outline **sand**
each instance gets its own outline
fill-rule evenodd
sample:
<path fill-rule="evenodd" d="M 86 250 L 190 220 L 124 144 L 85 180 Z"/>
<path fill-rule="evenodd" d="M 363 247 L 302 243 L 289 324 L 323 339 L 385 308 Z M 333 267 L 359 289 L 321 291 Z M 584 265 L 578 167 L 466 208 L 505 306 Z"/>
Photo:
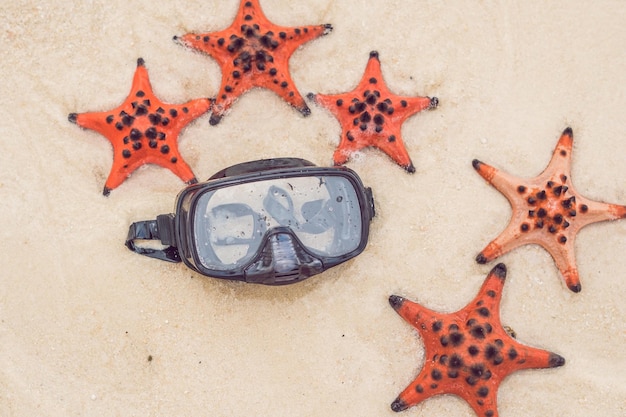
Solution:
<path fill-rule="evenodd" d="M 626 104 L 626 8 L 621 1 L 488 2 L 340 1 L 262 0 L 268 19 L 285 26 L 332 23 L 335 31 L 300 48 L 290 60 L 292 76 L 300 92 L 338 93 L 351 90 L 361 78 L 370 50 L 379 51 L 385 80 L 396 94 L 438 96 L 440 108 L 412 116 L 403 126 L 404 141 L 417 170 L 410 176 L 375 148 L 358 152 L 348 164 L 374 192 L 377 208 L 368 247 L 359 257 L 299 284 L 286 287 L 265 287 L 202 277 L 180 264 L 170 264 L 133 254 L 123 246 L 129 224 L 172 211 L 175 197 L 184 185 L 173 173 L 154 165 L 141 168 L 107 198 L 101 192 L 112 163 L 112 147 L 104 137 L 68 122 L 67 113 L 113 109 L 128 95 L 137 58 L 144 57 L 155 92 L 166 103 L 215 96 L 222 76 L 217 62 L 171 42 L 174 35 L 220 30 L 230 25 L 239 1 L 165 2 L 108 0 L 75 3 L 21 0 L 4 4 L 0 12 L 2 148 L 0 163 L 0 265 L 0 416 L 393 416 L 389 404 L 417 375 L 425 358 L 421 338 L 388 305 L 389 294 L 402 295 L 438 311 L 455 312 L 472 299 L 494 263 L 478 266 L 473 257 L 507 225 L 511 211 L 508 201 L 474 172 L 471 162 L 475 157 L 520 177 L 534 177 L 546 166 L 560 133 L 569 125 L 575 132 L 572 178 L 581 195 L 626 205 L 626 128 L 623 121 Z M 538 246 L 525 246 L 498 259 L 509 268 L 501 306 L 502 322 L 514 329 L 520 342 L 559 353 L 568 361 L 562 368 L 516 372 L 502 383 L 498 396 L 500 416 L 624 416 L 626 408 L 625 304 L 626 220 L 589 226 L 577 236 L 577 255 L 583 290 L 577 295 L 567 289 L 549 255 Z M 228 165 L 260 158 L 296 156 L 327 167 L 338 142 L 340 125 L 328 111 L 311 103 L 312 114 L 306 119 L 270 91 L 254 90 L 242 97 L 218 126 L 211 127 L 205 114 L 185 130 L 178 141 L 182 155 L 202 180 Z M 438 396 L 400 414 L 408 416 L 475 416 L 470 407 L 458 397 Z"/>

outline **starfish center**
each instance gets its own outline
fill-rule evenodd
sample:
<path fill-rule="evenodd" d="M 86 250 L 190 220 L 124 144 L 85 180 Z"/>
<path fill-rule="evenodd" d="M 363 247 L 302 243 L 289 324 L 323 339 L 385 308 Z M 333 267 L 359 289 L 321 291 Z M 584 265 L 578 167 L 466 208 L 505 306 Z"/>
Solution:
<path fill-rule="evenodd" d="M 235 58 L 233 64 L 236 68 L 240 68 L 244 72 L 248 72 L 252 70 L 256 70 L 261 73 L 265 71 L 268 65 L 274 62 L 274 58 L 271 52 L 275 50 L 280 44 L 274 37 L 274 33 L 270 31 L 261 34 L 260 27 L 256 24 L 251 25 L 242 25 L 241 30 L 242 36 L 231 35 L 227 49 L 230 53 L 234 54 Z M 286 34 L 282 33 L 283 37 Z"/>
<path fill-rule="evenodd" d="M 172 108 L 167 111 L 162 107 L 154 108 L 149 99 L 143 99 L 143 92 L 139 91 L 135 94 L 138 100 L 131 103 L 132 110 L 128 109 L 130 113 L 123 109 L 118 115 L 112 114 L 108 115 L 105 120 L 107 124 L 114 126 L 117 131 L 124 135 L 122 140 L 124 145 L 128 145 L 122 151 L 123 158 L 128 159 L 132 156 L 132 152 L 136 152 L 145 149 L 144 146 L 154 149 L 159 148 L 162 154 L 168 154 L 170 150 L 169 146 L 166 142 L 167 137 L 166 128 L 172 120 L 178 118 L 178 113 L 176 109 Z M 172 157 L 171 163 L 177 162 L 177 157 Z M 187 107 L 182 110 L 187 112 Z"/>
<path fill-rule="evenodd" d="M 486 307 L 480 307 L 476 309 L 477 314 L 464 323 L 454 321 L 447 324 L 442 321 L 437 321 L 432 324 L 432 331 L 439 336 L 439 349 L 432 359 L 433 366 L 428 377 L 415 387 L 418 392 L 423 392 L 428 389 L 437 389 L 439 384 L 445 380 L 454 380 L 458 379 L 460 383 L 475 391 L 475 395 L 480 399 L 486 397 L 490 391 L 487 383 L 497 371 L 498 367 L 508 360 L 513 361 L 519 355 L 513 346 L 506 348 L 504 341 L 495 334 L 492 326 L 487 320 L 491 313 Z"/>
<path fill-rule="evenodd" d="M 520 185 L 517 189 L 520 195 L 527 203 L 527 214 L 526 221 L 521 224 L 521 231 L 525 233 L 535 230 L 543 231 L 545 233 L 556 235 L 559 242 L 563 244 L 567 242 L 567 238 L 563 234 L 575 219 L 579 212 L 584 213 L 589 209 L 583 204 L 577 205 L 575 196 L 566 184 L 567 178 L 564 174 L 557 179 L 552 179 L 546 183 L 545 187 L 527 188 L 526 186 Z"/>
<path fill-rule="evenodd" d="M 374 132 L 378 134 L 383 134 L 384 127 L 387 122 L 387 118 L 391 117 L 394 113 L 395 109 L 393 101 L 389 98 L 382 99 L 380 91 L 376 90 L 365 90 L 362 97 L 354 97 L 347 108 L 347 112 L 353 117 L 353 125 L 363 132 Z M 391 135 L 386 139 L 390 142 L 396 141 L 395 135 Z M 344 106 L 343 99 L 339 99 L 336 104 L 340 107 Z M 350 141 L 354 140 L 352 133 L 348 132 L 347 136 Z M 402 100 L 399 106 L 407 107 L 407 102 Z M 376 84 L 377 80 L 373 78 L 368 81 L 372 84 Z"/>

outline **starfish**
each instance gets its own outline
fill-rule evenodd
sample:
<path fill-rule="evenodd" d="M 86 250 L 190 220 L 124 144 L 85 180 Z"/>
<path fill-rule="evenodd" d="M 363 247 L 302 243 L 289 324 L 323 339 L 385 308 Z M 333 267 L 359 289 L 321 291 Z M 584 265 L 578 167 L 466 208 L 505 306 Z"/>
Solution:
<path fill-rule="evenodd" d="M 410 324 L 417 329 L 424 340 L 425 348 L 425 364 L 416 378 L 398 397 L 391 405 L 392 410 L 398 412 L 417 404 L 430 397 L 441 394 L 454 394 L 465 400 L 480 417 L 497 417 L 497 391 L 502 381 L 510 374 L 519 370 L 533 368 L 550 368 L 564 365 L 565 359 L 554 353 L 524 345 L 516 341 L 501 325 L 499 308 L 506 275 L 505 264 L 498 264 L 491 270 L 474 300 L 461 310 L 450 314 L 437 313 L 394 294 L 389 299 L 391 306 Z"/>
<path fill-rule="evenodd" d="M 191 169 L 183 160 L 178 149 L 177 140 L 182 129 L 199 116 L 208 111 L 212 102 L 208 99 L 196 99 L 180 105 L 165 104 L 154 95 L 143 59 L 139 57 L 130 93 L 123 104 L 112 110 L 104 112 L 74 113 L 69 114 L 69 121 L 87 129 L 94 130 L 107 138 L 113 146 L 113 165 L 104 187 L 103 195 L 107 196 L 139 167 L 149 163 L 156 164 L 169 169 L 188 184 L 198 182 Z"/>
<path fill-rule="evenodd" d="M 590 200 L 580 195 L 573 186 L 570 176 L 573 133 L 571 128 L 566 128 L 561 135 L 548 166 L 540 175 L 532 179 L 526 180 L 509 175 L 477 160 L 473 160 L 473 165 L 480 175 L 505 196 L 510 202 L 513 212 L 510 222 L 503 232 L 475 257 L 478 263 L 484 264 L 520 246 L 527 244 L 538 244 L 547 250 L 554 260 L 569 289 L 575 292 L 581 292 L 581 285 L 575 259 L 575 237 L 579 230 L 589 224 L 626 217 L 626 206 L 604 203 Z"/>
<path fill-rule="evenodd" d="M 303 44 L 331 32 L 333 26 L 329 24 L 295 27 L 281 27 L 270 22 L 264 14 L 258 0 L 241 1 L 237 15 L 231 26 L 222 31 L 199 34 L 190 33 L 179 37 L 174 35 L 174 40 L 186 46 L 209 55 L 218 61 L 223 73 L 220 89 L 212 108 L 210 125 L 216 125 L 239 96 L 254 87 L 266 88 L 276 93 L 305 116 L 310 115 L 310 110 L 296 88 L 289 71 L 289 58 Z"/>
<path fill-rule="evenodd" d="M 401 134 L 401 126 L 408 117 L 425 109 L 433 109 L 437 107 L 439 100 L 435 97 L 408 97 L 398 96 L 390 92 L 383 80 L 378 52 L 372 50 L 363 77 L 356 88 L 350 92 L 335 95 L 309 94 L 307 97 L 332 112 L 339 121 L 342 127 L 340 143 L 333 156 L 334 164 L 341 165 L 347 162 L 351 154 L 360 149 L 371 146 L 380 149 L 388 155 L 399 165 L 410 173 L 414 173 L 415 169 L 403 142 Z"/>

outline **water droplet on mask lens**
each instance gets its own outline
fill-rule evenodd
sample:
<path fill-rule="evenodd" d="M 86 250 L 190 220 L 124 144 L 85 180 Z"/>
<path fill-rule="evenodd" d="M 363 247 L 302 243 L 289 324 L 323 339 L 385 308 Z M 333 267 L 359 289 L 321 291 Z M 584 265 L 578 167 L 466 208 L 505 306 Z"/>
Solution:
<path fill-rule="evenodd" d="M 328 210 L 329 212 L 333 212 L 334 211 L 333 207 L 329 207 Z"/>
<path fill-rule="evenodd" d="M 336 199 L 337 202 L 342 202 L 343 198 L 342 196 L 338 196 Z"/>

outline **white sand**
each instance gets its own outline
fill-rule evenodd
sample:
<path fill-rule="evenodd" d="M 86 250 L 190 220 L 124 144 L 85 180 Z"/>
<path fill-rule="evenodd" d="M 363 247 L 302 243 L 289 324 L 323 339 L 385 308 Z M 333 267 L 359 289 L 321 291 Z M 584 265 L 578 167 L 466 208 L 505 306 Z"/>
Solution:
<path fill-rule="evenodd" d="M 387 297 L 394 292 L 441 311 L 453 312 L 471 301 L 493 264 L 477 266 L 473 257 L 507 225 L 511 209 L 505 198 L 473 172 L 473 157 L 522 177 L 533 177 L 545 167 L 562 129 L 570 125 L 575 133 L 573 180 L 579 192 L 591 198 L 626 204 L 626 53 L 626 7 L 622 1 L 445 2 L 326 0 L 310 1 L 262 0 L 262 6 L 270 20 L 283 25 L 333 23 L 334 33 L 306 45 L 291 58 L 291 72 L 300 92 L 336 93 L 351 90 L 361 78 L 370 50 L 379 50 L 385 79 L 395 94 L 439 96 L 440 108 L 413 116 L 404 124 L 403 137 L 418 172 L 410 176 L 377 150 L 365 150 L 348 163 L 374 191 L 378 210 L 366 251 L 360 257 L 295 286 L 274 288 L 203 278 L 181 265 L 168 264 L 131 253 L 123 245 L 129 224 L 171 211 L 182 182 L 167 170 L 153 166 L 141 169 L 106 198 L 100 195 L 113 158 L 108 140 L 67 122 L 67 113 L 112 109 L 127 97 L 137 57 L 145 58 L 156 94 L 168 103 L 215 95 L 222 75 L 215 61 L 173 43 L 172 35 L 219 30 L 230 25 L 238 6 L 238 0 L 185 2 L 87 1 L 72 7 L 58 0 L 18 1 L 3 4 L 0 18 L 1 137 L 4 145 L 0 165 L 0 265 L 0 416 L 393 416 L 389 404 L 418 373 L 424 359 L 421 338 L 388 306 Z M 622 416 L 626 413 L 625 341 L 626 220 L 590 226 L 579 234 L 576 253 L 584 291 L 575 295 L 565 287 L 550 256 L 537 246 L 523 247 L 499 259 L 510 269 L 502 303 L 502 317 L 523 343 L 557 352 L 568 360 L 563 368 L 519 372 L 504 380 L 498 395 L 500 416 Z M 269 91 L 255 90 L 242 97 L 217 127 L 209 126 L 207 114 L 191 125 L 180 138 L 180 151 L 200 179 L 229 165 L 258 158 L 295 155 L 328 166 L 341 129 L 331 113 L 311 103 L 312 116 L 304 118 Z M 470 406 L 455 396 L 439 396 L 400 414 L 410 416 L 474 416 Z"/>

